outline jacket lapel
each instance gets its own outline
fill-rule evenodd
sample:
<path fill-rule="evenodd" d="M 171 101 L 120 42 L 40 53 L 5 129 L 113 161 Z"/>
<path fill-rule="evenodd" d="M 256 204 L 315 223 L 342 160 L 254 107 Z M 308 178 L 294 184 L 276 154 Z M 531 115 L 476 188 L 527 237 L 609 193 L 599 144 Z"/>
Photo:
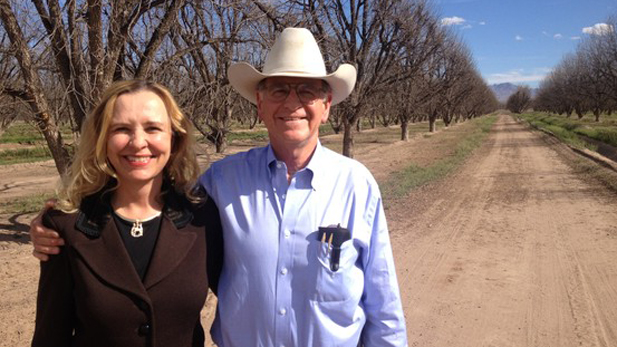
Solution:
<path fill-rule="evenodd" d="M 152 257 L 149 267 L 144 280 L 144 285 L 147 290 L 168 276 L 182 261 L 193 246 L 197 236 L 195 232 L 191 232 L 187 230 L 179 231 L 174 224 L 165 216 L 161 222 L 161 227 L 159 235 Z"/>
<path fill-rule="evenodd" d="M 80 255 L 91 269 L 95 273 L 105 282 L 121 290 L 133 293 L 143 299 L 149 301 L 148 296 L 140 279 L 132 264 L 132 262 L 125 247 L 113 220 L 109 220 L 100 233 L 99 237 L 91 239 L 85 239 L 74 244 L 74 248 Z"/>

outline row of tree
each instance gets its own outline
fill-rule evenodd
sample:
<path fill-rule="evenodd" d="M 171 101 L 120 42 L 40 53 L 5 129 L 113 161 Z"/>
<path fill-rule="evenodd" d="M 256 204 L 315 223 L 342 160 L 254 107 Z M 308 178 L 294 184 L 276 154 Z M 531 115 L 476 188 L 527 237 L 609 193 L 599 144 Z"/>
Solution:
<path fill-rule="evenodd" d="M 541 84 L 534 102 L 534 109 L 563 114 L 570 117 L 573 112 L 581 119 L 585 113 L 592 112 L 598 122 L 602 113 L 611 113 L 617 109 L 617 16 L 613 16 L 607 20 L 604 26 L 599 27 L 595 33 L 587 37 L 580 43 L 575 52 L 564 57 L 554 70 Z"/>
<path fill-rule="evenodd" d="M 475 68 L 471 55 L 459 38 L 441 24 L 434 10 L 426 0 L 314 0 L 292 1 L 206 0 L 46 0 L 0 0 L 0 82 L 0 117 L 4 125 L 20 114 L 36 123 L 44 136 L 60 173 L 64 173 L 70 160 L 69 152 L 59 130 L 59 124 L 70 124 L 77 140 L 84 119 L 102 92 L 114 79 L 149 78 L 167 85 L 200 132 L 222 152 L 233 120 L 254 125 L 258 121 L 253 107 L 232 90 L 226 78 L 227 69 L 232 61 L 242 60 L 261 67 L 267 50 L 283 27 L 308 27 L 320 42 L 329 72 L 344 62 L 355 64 L 359 73 L 353 95 L 333 110 L 330 121 L 333 128 L 344 133 L 343 154 L 353 156 L 353 135 L 363 118 L 386 125 L 400 123 L 402 140 L 407 138 L 407 127 L 410 122 L 428 119 L 431 132 L 435 127 L 436 119 L 441 119 L 447 124 L 487 113 L 497 108 L 497 101 Z"/>

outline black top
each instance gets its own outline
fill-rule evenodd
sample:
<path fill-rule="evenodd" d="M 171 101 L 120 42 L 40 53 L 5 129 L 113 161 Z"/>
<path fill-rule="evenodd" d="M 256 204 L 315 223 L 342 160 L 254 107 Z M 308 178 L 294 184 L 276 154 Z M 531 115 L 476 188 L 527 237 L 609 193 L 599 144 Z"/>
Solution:
<path fill-rule="evenodd" d="M 142 223 L 143 231 L 143 236 L 139 237 L 135 237 L 131 236 L 131 230 L 133 226 L 133 222 L 128 221 L 119 216 L 117 213 L 113 212 L 113 219 L 120 234 L 126 249 L 138 274 L 143 282 L 158 238 L 162 217 L 162 215 Z"/>

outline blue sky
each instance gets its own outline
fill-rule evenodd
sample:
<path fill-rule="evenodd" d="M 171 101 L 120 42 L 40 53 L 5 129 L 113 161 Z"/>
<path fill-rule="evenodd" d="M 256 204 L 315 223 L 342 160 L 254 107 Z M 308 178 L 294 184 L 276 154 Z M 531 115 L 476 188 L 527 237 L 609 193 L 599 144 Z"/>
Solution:
<path fill-rule="evenodd" d="M 460 36 L 471 51 L 477 67 L 488 84 L 504 83 L 525 84 L 534 87 L 559 63 L 565 54 L 575 52 L 580 39 L 590 34 L 595 25 L 605 22 L 610 15 L 617 16 L 617 0 L 434 0 L 435 8 L 444 25 L 449 24 Z"/>

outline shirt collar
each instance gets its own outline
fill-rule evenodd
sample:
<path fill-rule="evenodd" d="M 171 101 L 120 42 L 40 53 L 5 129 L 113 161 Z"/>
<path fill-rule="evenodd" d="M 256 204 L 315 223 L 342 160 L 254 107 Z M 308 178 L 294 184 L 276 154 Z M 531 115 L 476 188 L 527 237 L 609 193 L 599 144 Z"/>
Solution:
<path fill-rule="evenodd" d="M 266 166 L 269 168 L 271 168 L 273 164 L 277 162 L 277 159 L 273 151 L 271 144 L 268 144 L 267 146 L 266 159 Z"/>
<path fill-rule="evenodd" d="M 305 169 L 311 172 L 312 176 L 311 181 L 311 187 L 316 190 L 320 187 L 322 181 L 319 172 L 323 172 L 326 163 L 325 156 L 325 150 L 318 139 L 317 143 L 316 148 L 310 160 Z M 272 170 L 277 161 L 278 161 L 276 157 L 270 143 L 267 147 L 266 161 L 266 165 L 268 168 L 268 173 L 272 176 Z"/>
<path fill-rule="evenodd" d="M 306 168 L 308 170 L 312 173 L 312 177 L 311 184 L 313 189 L 317 190 L 320 188 L 323 176 L 324 169 L 326 164 L 325 155 L 325 150 L 318 139 L 316 148 Z"/>

